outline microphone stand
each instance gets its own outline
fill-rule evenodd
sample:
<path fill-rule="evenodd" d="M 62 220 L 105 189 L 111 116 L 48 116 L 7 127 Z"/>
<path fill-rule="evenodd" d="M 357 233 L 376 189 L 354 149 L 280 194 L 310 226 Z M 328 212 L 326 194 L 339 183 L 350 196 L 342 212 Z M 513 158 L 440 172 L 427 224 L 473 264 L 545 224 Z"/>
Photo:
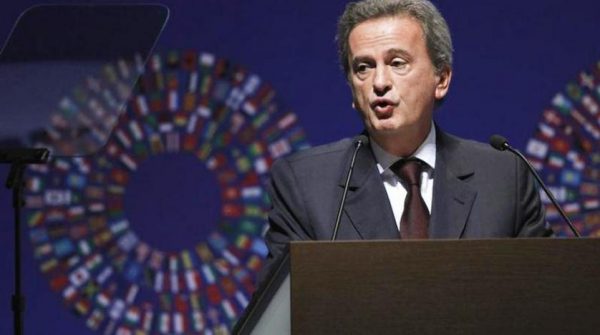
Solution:
<path fill-rule="evenodd" d="M 25 298 L 22 293 L 21 262 L 21 241 L 20 230 L 21 222 L 20 213 L 24 203 L 22 195 L 24 184 L 23 178 L 25 169 L 28 164 L 43 164 L 47 162 L 49 158 L 49 150 L 44 148 L 38 149 L 16 149 L 0 150 L 0 163 L 6 163 L 11 164 L 5 185 L 7 188 L 12 190 L 12 205 L 14 213 L 14 243 L 15 247 L 14 254 L 14 292 L 12 296 L 11 304 L 13 313 L 13 320 L 14 334 L 19 335 L 23 335 L 23 317 L 25 306 Z"/>

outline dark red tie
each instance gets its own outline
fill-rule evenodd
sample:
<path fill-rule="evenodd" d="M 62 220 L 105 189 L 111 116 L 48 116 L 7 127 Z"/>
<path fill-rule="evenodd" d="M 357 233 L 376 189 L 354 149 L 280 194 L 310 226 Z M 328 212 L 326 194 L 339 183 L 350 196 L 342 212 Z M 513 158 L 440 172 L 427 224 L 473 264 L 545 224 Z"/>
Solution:
<path fill-rule="evenodd" d="M 420 190 L 421 174 L 425 165 L 421 160 L 414 158 L 410 158 L 405 160 L 401 160 L 393 164 L 390 168 L 401 180 L 407 187 L 407 193 L 404 204 L 404 209 L 400 223 L 400 235 L 402 239 L 428 239 L 428 228 L 430 215 L 426 205 L 422 197 Z"/>

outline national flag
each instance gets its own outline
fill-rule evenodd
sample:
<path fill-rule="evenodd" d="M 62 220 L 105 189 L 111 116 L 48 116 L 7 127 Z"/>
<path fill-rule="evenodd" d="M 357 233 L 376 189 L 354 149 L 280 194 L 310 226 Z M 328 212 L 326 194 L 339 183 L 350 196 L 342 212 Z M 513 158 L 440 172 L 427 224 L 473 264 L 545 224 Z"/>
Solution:
<path fill-rule="evenodd" d="M 249 302 L 245 294 L 240 291 L 238 291 L 235 293 L 235 297 L 241 307 L 244 308 L 248 305 Z"/>
<path fill-rule="evenodd" d="M 236 293 L 237 287 L 233 281 L 230 277 L 223 277 L 220 281 L 221 287 L 227 296 L 232 296 Z"/>
<path fill-rule="evenodd" d="M 593 99 L 590 95 L 586 94 L 583 98 L 582 100 L 582 104 L 591 115 L 595 115 L 598 114 L 599 109 L 600 109 L 597 103 L 594 98 Z"/>
<path fill-rule="evenodd" d="M 224 276 L 228 276 L 230 273 L 230 268 L 229 264 L 226 260 L 222 259 L 218 259 L 214 262 L 213 266 L 218 272 L 220 274 Z"/>
<path fill-rule="evenodd" d="M 149 264 L 152 269 L 159 270 L 162 268 L 162 264 L 164 259 L 164 253 L 161 252 L 157 250 L 153 250 L 153 251 L 150 257 Z"/>
<path fill-rule="evenodd" d="M 211 270 L 209 266 L 205 264 L 201 266 L 203 276 L 205 280 L 208 284 L 213 284 L 215 281 L 215 277 L 212 270 Z"/>
<path fill-rule="evenodd" d="M 538 126 L 539 131 L 543 134 L 544 137 L 549 138 L 553 138 L 555 135 L 555 129 L 551 127 L 544 123 L 539 123 Z"/>
<path fill-rule="evenodd" d="M 36 195 L 32 196 L 25 196 L 25 204 L 27 208 L 32 209 L 37 208 L 41 208 L 45 206 L 44 197 L 40 195 Z M 37 211 L 29 217 L 28 223 L 31 227 L 42 223 L 43 221 L 43 212 Z M 41 219 L 42 221 L 37 221 Z"/>
<path fill-rule="evenodd" d="M 269 145 L 269 151 L 271 155 L 274 159 L 282 156 L 290 152 L 291 152 L 291 147 L 287 140 L 288 139 L 281 139 Z"/>
<path fill-rule="evenodd" d="M 121 318 L 124 312 L 126 306 L 125 305 L 124 301 L 120 299 L 115 299 L 112 304 L 109 311 L 109 315 L 113 320 L 117 320 Z"/>
<path fill-rule="evenodd" d="M 580 87 L 575 83 L 568 83 L 567 86 L 566 90 L 569 97 L 575 101 L 580 101 L 582 98 L 583 93 Z"/>
<path fill-rule="evenodd" d="M 558 202 L 565 202 L 567 199 L 567 188 L 563 186 L 549 186 L 548 188 L 549 190 Z M 550 201 L 548 197 L 546 196 L 545 192 L 540 192 L 540 196 L 542 201 L 545 203 L 549 203 Z"/>
<path fill-rule="evenodd" d="M 238 188 L 232 186 L 228 186 L 230 187 L 226 187 L 222 192 L 222 195 L 223 199 L 228 200 L 234 200 L 238 198 L 240 194 Z"/>
<path fill-rule="evenodd" d="M 123 326 L 119 326 L 116 331 L 115 334 L 116 335 L 133 335 L 133 331 Z"/>
<path fill-rule="evenodd" d="M 159 317 L 159 331 L 164 334 L 170 333 L 170 326 L 169 328 L 170 319 L 169 314 L 165 313 L 161 313 Z"/>
<path fill-rule="evenodd" d="M 237 87 L 233 87 L 230 92 L 228 96 L 225 100 L 225 105 L 232 109 L 233 110 L 238 110 L 241 104 L 244 100 L 246 96 L 245 96 L 244 92 Z"/>
<path fill-rule="evenodd" d="M 561 176 L 561 183 L 565 185 L 574 186 L 578 186 L 581 182 L 581 174 L 574 170 L 570 170 L 566 169 L 562 171 Z"/>
<path fill-rule="evenodd" d="M 67 215 L 68 219 L 72 222 L 80 220 L 84 218 L 85 213 L 85 209 L 83 206 L 77 205 L 79 206 L 74 206 L 70 207 L 67 211 Z"/>
<path fill-rule="evenodd" d="M 79 248 L 80 254 L 84 255 L 88 255 L 91 251 L 91 248 L 89 242 L 86 240 L 79 240 L 78 246 Z"/>
<path fill-rule="evenodd" d="M 124 251 L 124 252 L 128 252 L 134 248 L 137 244 L 139 241 L 138 237 L 132 232 L 130 231 L 125 234 L 119 238 L 117 244 L 119 245 L 120 249 Z"/>
<path fill-rule="evenodd" d="M 43 243 L 48 241 L 48 237 L 46 229 L 42 229 L 38 228 L 36 229 L 31 229 L 29 233 L 30 240 L 35 244 L 38 244 Z"/>
<path fill-rule="evenodd" d="M 566 154 L 570 149 L 570 145 L 568 141 L 564 139 L 560 138 L 554 138 L 550 143 L 552 149 L 557 152 L 562 154 Z"/>
<path fill-rule="evenodd" d="M 600 191 L 599 187 L 596 183 L 583 182 L 580 186 L 579 191 L 581 195 L 585 195 L 590 196 L 597 197 L 600 195 Z"/>
<path fill-rule="evenodd" d="M 211 304 L 216 305 L 222 300 L 222 297 L 220 292 L 218 286 L 212 284 L 207 287 L 206 293 L 208 299 Z"/>
<path fill-rule="evenodd" d="M 105 195 L 104 192 L 104 188 L 103 188 L 99 186 L 94 186 L 90 185 L 86 187 L 84 193 L 85 191 L 86 198 L 91 199 L 97 200 L 98 199 L 103 199 Z"/>
<path fill-rule="evenodd" d="M 248 79 L 243 86 L 243 90 L 246 95 L 249 95 L 254 93 L 259 88 L 261 83 L 261 79 L 256 75 L 252 74 Z"/>
<path fill-rule="evenodd" d="M 83 266 L 82 266 L 73 271 L 69 276 L 69 280 L 75 287 L 79 287 L 89 280 L 90 278 L 90 274 L 88 270 Z"/>
<path fill-rule="evenodd" d="M 262 195 L 262 188 L 257 186 L 253 186 L 255 187 L 246 187 L 242 189 L 241 193 L 243 198 L 247 200 L 249 199 L 253 199 L 260 198 Z"/>
<path fill-rule="evenodd" d="M 179 133 L 167 133 L 169 134 L 166 134 L 167 152 L 178 152 L 180 149 L 180 140 Z"/>
<path fill-rule="evenodd" d="M 201 282 L 201 278 L 198 272 L 194 270 L 189 269 L 185 271 L 185 278 L 187 285 L 187 286 L 190 291 L 196 291 L 200 288 Z"/>
<path fill-rule="evenodd" d="M 263 157 L 260 157 L 254 161 L 254 171 L 255 169 L 258 174 L 263 174 L 269 171 L 269 161 Z"/>
<path fill-rule="evenodd" d="M 579 75 L 579 84 L 584 87 L 588 88 L 590 90 L 594 90 L 595 86 L 595 83 L 594 76 L 585 72 L 581 72 Z"/>
<path fill-rule="evenodd" d="M 565 162 L 563 157 L 556 154 L 550 154 L 548 157 L 548 165 L 555 168 L 561 168 L 564 166 Z"/>
<path fill-rule="evenodd" d="M 205 320 L 203 316 L 201 311 L 195 309 L 192 313 L 193 327 L 196 332 L 204 331 L 205 327 Z"/>
<path fill-rule="evenodd" d="M 193 93 L 197 90 L 198 86 L 198 72 L 196 71 L 192 71 L 189 75 L 188 88 L 188 92 Z"/>
<path fill-rule="evenodd" d="M 585 199 L 583 205 L 584 209 L 589 210 L 594 210 L 599 208 L 600 206 L 600 200 L 599 200 L 595 198 L 590 198 L 592 199 Z"/>
<path fill-rule="evenodd" d="M 568 159 L 572 162 L 573 166 L 575 169 L 580 171 L 584 169 L 585 167 L 585 162 L 584 160 L 578 152 L 574 151 L 569 151 L 567 155 L 567 159 Z"/>
<path fill-rule="evenodd" d="M 65 301 L 69 303 L 71 303 L 75 300 L 77 296 L 77 289 L 71 286 L 67 286 L 69 287 L 66 287 L 62 294 Z"/>
<path fill-rule="evenodd" d="M 132 144 L 131 139 L 127 135 L 122 129 L 118 129 L 116 132 L 116 136 L 119 141 L 124 148 L 130 148 Z"/>
<path fill-rule="evenodd" d="M 137 295 L 139 291 L 139 286 L 134 284 L 132 284 L 129 288 L 126 295 L 126 300 L 127 304 L 131 305 L 134 302 Z"/>
<path fill-rule="evenodd" d="M 50 286 L 53 291 L 60 291 L 64 289 L 68 284 L 68 279 L 64 274 L 60 274 L 50 280 Z"/>
<path fill-rule="evenodd" d="M 104 319 L 104 315 L 101 310 L 97 309 L 94 309 L 91 314 L 86 321 L 86 323 L 87 327 L 95 331 L 99 328 Z"/>
<path fill-rule="evenodd" d="M 207 53 L 201 53 L 199 57 L 199 63 L 204 67 L 211 67 L 214 65 L 215 61 L 215 57 L 213 54 Z"/>
<path fill-rule="evenodd" d="M 46 243 L 39 246 L 34 249 L 34 253 L 35 257 L 39 259 L 44 257 L 47 256 L 52 253 L 53 249 L 51 244 L 50 243 Z"/>
<path fill-rule="evenodd" d="M 53 247 L 55 255 L 59 258 L 63 258 L 75 252 L 75 248 L 72 242 L 69 238 L 62 238 L 53 243 Z"/>
<path fill-rule="evenodd" d="M 161 139 L 160 135 L 156 134 L 152 134 L 150 138 L 150 144 L 151 150 L 153 154 L 158 154 L 163 152 L 164 150 L 164 146 Z"/>
<path fill-rule="evenodd" d="M 251 250 L 255 253 L 263 257 L 266 257 L 268 253 L 268 249 L 266 245 L 262 239 L 257 238 L 253 240 Z"/>
<path fill-rule="evenodd" d="M 79 299 L 74 305 L 74 309 L 79 316 L 83 316 L 88 314 L 91 307 L 89 301 L 85 299 Z"/>
<path fill-rule="evenodd" d="M 211 262 L 214 258 L 213 254 L 212 253 L 205 243 L 201 243 L 196 246 L 196 252 L 202 261 L 205 263 Z"/>
<path fill-rule="evenodd" d="M 221 305 L 225 313 L 229 320 L 233 320 L 236 316 L 236 312 L 233 306 L 230 302 L 229 300 L 223 300 L 221 303 Z"/>
<path fill-rule="evenodd" d="M 568 214 L 575 214 L 579 213 L 580 209 L 580 205 L 577 203 L 567 203 L 566 205 L 565 203 L 563 207 L 564 211 Z"/>
<path fill-rule="evenodd" d="M 251 167 L 252 166 L 250 160 L 245 156 L 241 156 L 236 159 L 236 165 L 238 173 L 242 174 L 247 172 Z"/>
<path fill-rule="evenodd" d="M 43 186 L 43 182 L 41 178 L 39 177 L 32 177 L 27 180 L 27 191 L 32 193 L 36 193 L 40 191 L 41 190 Z"/>
<path fill-rule="evenodd" d="M 558 108 L 560 112 L 566 115 L 568 115 L 573 107 L 573 106 L 569 99 L 565 97 L 562 93 L 558 93 L 552 100 L 552 104 L 557 108 Z"/>
<path fill-rule="evenodd" d="M 169 281 L 171 289 L 171 292 L 174 294 L 178 292 L 179 292 L 179 280 L 177 272 L 171 272 L 169 277 Z"/>
<path fill-rule="evenodd" d="M 87 269 L 87 270 L 92 271 L 102 264 L 103 259 L 101 254 L 97 253 L 87 258 L 84 264 Z M 83 242 L 85 241 L 80 241 Z"/>
<path fill-rule="evenodd" d="M 258 256 L 254 255 L 252 255 L 248 260 L 246 266 L 250 269 L 256 272 L 258 272 L 262 266 L 262 261 Z"/>
<path fill-rule="evenodd" d="M 227 250 L 223 250 L 222 254 L 229 262 L 235 266 L 239 265 L 239 261 L 232 253 Z"/>
<path fill-rule="evenodd" d="M 122 153 L 119 158 L 120 158 L 120 160 L 130 171 L 134 171 L 138 168 L 137 164 L 131 156 L 125 153 Z"/>
<path fill-rule="evenodd" d="M 142 329 L 148 332 L 151 330 L 153 322 L 154 314 L 151 308 L 146 308 L 145 312 L 144 313 L 142 324 Z"/>
<path fill-rule="evenodd" d="M 47 206 L 57 206 L 70 205 L 72 199 L 72 195 L 70 190 L 51 189 L 47 189 L 44 195 L 44 200 Z"/>
<path fill-rule="evenodd" d="M 184 318 L 180 313 L 174 313 L 173 316 L 173 328 L 176 334 L 180 334 L 185 332 L 186 330 Z"/>
<path fill-rule="evenodd" d="M 106 266 L 100 273 L 96 278 L 99 283 L 102 284 L 108 280 L 113 273 L 112 267 L 110 266 Z"/>
<path fill-rule="evenodd" d="M 164 275 L 162 271 L 158 271 L 155 273 L 154 282 L 154 287 L 155 291 L 160 292 L 163 290 L 164 280 Z"/>
<path fill-rule="evenodd" d="M 245 235 L 239 235 L 237 238 L 235 243 L 238 248 L 245 250 L 249 249 L 251 245 L 251 240 Z"/>
<path fill-rule="evenodd" d="M 52 258 L 48 260 L 43 262 L 40 266 L 40 271 L 43 273 L 47 273 L 56 268 L 58 264 L 57 260 L 54 258 Z"/>
<path fill-rule="evenodd" d="M 257 107 L 254 101 L 252 100 L 248 100 L 250 101 L 246 101 L 242 106 L 242 111 L 243 111 L 250 116 L 252 116 L 256 115 L 257 109 Z"/>
<path fill-rule="evenodd" d="M 91 213 L 99 213 L 104 212 L 105 208 L 105 207 L 104 203 L 100 202 L 93 202 L 88 204 L 88 211 Z"/>

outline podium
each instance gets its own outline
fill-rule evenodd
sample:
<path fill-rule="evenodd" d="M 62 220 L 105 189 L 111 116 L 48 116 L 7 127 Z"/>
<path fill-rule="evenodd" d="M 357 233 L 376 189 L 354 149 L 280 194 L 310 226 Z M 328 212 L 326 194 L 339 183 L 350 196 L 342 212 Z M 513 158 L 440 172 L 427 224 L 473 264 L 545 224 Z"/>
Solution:
<path fill-rule="evenodd" d="M 269 279 L 259 290 L 234 331 L 239 334 L 265 333 L 324 334 L 599 334 L 600 328 L 600 239 L 499 239 L 495 240 L 463 240 L 292 242 L 288 254 L 280 261 Z"/>

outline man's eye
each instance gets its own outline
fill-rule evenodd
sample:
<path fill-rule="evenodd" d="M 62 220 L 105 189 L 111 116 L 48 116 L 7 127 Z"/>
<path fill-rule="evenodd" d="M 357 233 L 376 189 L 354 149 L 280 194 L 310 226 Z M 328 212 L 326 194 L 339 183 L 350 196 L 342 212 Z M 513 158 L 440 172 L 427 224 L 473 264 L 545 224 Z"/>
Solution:
<path fill-rule="evenodd" d="M 365 63 L 359 63 L 361 64 L 357 64 L 355 68 L 356 73 L 364 73 L 368 71 L 369 67 L 369 65 Z"/>
<path fill-rule="evenodd" d="M 391 62 L 391 66 L 396 68 L 400 68 L 404 67 L 407 63 L 407 62 L 401 59 L 396 59 Z"/>

